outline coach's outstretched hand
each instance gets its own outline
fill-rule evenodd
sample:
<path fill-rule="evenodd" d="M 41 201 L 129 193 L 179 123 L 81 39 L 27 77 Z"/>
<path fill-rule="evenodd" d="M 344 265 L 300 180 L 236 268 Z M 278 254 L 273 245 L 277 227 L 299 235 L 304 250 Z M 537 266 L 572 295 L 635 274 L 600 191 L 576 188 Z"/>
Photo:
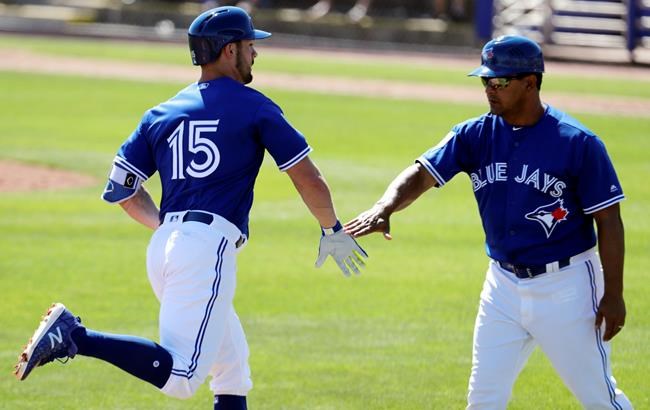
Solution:
<path fill-rule="evenodd" d="M 344 226 L 344 230 L 353 237 L 360 237 L 375 232 L 382 232 L 385 239 L 389 240 L 393 239 L 390 233 L 390 216 L 383 207 L 377 205 L 362 213 L 354 219 L 348 222 Z"/>
<path fill-rule="evenodd" d="M 321 237 L 320 241 L 318 257 L 315 264 L 318 269 L 322 265 L 330 254 L 345 276 L 350 276 L 350 270 L 356 274 L 360 274 L 360 268 L 366 266 L 362 258 L 367 258 L 368 254 L 360 247 L 354 238 L 341 229 L 339 231 L 332 234 L 325 234 Z"/>

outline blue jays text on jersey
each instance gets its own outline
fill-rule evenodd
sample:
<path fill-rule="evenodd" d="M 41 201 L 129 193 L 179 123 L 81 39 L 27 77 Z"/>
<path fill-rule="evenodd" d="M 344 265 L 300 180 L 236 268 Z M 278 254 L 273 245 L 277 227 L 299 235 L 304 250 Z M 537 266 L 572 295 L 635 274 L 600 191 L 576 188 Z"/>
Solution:
<path fill-rule="evenodd" d="M 563 189 L 566 188 L 566 183 L 558 178 L 543 172 L 538 168 L 534 170 L 529 170 L 529 164 L 523 164 L 520 171 L 516 171 L 513 178 L 515 182 L 529 185 L 553 197 L 561 197 L 563 193 Z M 480 169 L 475 172 L 470 173 L 470 178 L 472 182 L 474 193 L 489 184 L 496 182 L 507 182 L 509 173 L 508 163 L 500 162 L 495 163 L 491 163 Z"/>
<path fill-rule="evenodd" d="M 147 111 L 139 125 L 118 151 L 103 198 L 111 203 L 121 201 L 135 194 L 141 183 L 159 171 L 162 188 L 160 216 L 162 222 L 167 212 L 190 210 L 202 210 L 220 215 L 238 227 L 242 233 L 248 235 L 248 218 L 253 199 L 253 187 L 266 150 L 270 153 L 280 170 L 284 171 L 307 156 L 311 150 L 303 135 L 288 123 L 279 107 L 261 93 L 227 77 L 223 77 L 210 81 L 191 84 L 169 100 Z"/>
<path fill-rule="evenodd" d="M 548 105 L 543 116 L 535 125 L 527 127 L 512 127 L 500 117 L 489 113 L 456 125 L 444 139 L 417 159 L 436 179 L 441 187 L 460 171 L 469 174 L 486 236 L 486 249 L 489 256 L 496 260 L 525 264 L 544 264 L 583 252 L 596 244 L 592 213 L 623 200 L 624 196 L 612 164 L 601 140 L 576 120 Z"/>

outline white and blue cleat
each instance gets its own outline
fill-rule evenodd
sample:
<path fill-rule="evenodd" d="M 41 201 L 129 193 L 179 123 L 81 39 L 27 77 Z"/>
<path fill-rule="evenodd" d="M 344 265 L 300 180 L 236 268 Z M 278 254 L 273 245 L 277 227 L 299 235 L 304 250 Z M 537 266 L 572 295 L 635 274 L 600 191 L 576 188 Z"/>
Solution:
<path fill-rule="evenodd" d="M 71 333 L 75 330 L 82 327 L 80 318 L 76 317 L 60 303 L 55 303 L 49 308 L 38 327 L 21 354 L 15 368 L 14 374 L 20 380 L 24 380 L 35 367 L 44 365 L 56 359 L 67 358 L 73 358 L 77 353 L 77 347 L 71 337 Z"/>

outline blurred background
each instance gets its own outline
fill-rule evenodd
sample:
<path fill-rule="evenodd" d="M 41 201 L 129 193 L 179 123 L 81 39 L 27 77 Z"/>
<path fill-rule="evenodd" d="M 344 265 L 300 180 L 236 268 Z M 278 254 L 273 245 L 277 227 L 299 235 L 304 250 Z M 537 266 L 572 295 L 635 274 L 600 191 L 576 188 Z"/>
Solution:
<path fill-rule="evenodd" d="M 142 40 L 184 42 L 186 29 L 195 16 L 203 10 L 222 5 L 237 5 L 246 9 L 253 15 L 256 26 L 275 33 L 270 42 L 280 46 L 312 48 L 316 47 L 361 48 L 368 50 L 394 49 L 427 52 L 433 50 L 472 54 L 492 37 L 502 34 L 515 33 L 526 35 L 543 44 L 546 57 L 559 59 L 641 64 L 650 64 L 650 0 L 357 0 L 201 0 L 187 1 L 153 0 L 59 0 L 8 1 L 0 1 L 0 32 L 10 32 L 138 39 Z"/>

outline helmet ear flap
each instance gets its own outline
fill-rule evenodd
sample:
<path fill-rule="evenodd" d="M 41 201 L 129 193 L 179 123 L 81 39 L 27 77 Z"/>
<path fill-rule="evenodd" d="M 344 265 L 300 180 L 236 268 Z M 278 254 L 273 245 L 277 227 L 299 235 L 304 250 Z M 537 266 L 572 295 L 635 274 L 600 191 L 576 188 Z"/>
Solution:
<path fill-rule="evenodd" d="M 224 38 L 216 37 L 199 37 L 190 35 L 188 38 L 193 65 L 200 65 L 209 63 L 215 61 L 218 57 L 223 47 L 229 42 L 229 38 L 223 37 Z"/>
<path fill-rule="evenodd" d="M 202 37 L 198 37 L 190 35 L 188 37 L 189 47 L 191 51 L 191 56 L 193 65 L 200 65 L 208 63 L 212 61 L 216 60 L 217 56 L 214 50 L 212 43 L 208 38 Z"/>

